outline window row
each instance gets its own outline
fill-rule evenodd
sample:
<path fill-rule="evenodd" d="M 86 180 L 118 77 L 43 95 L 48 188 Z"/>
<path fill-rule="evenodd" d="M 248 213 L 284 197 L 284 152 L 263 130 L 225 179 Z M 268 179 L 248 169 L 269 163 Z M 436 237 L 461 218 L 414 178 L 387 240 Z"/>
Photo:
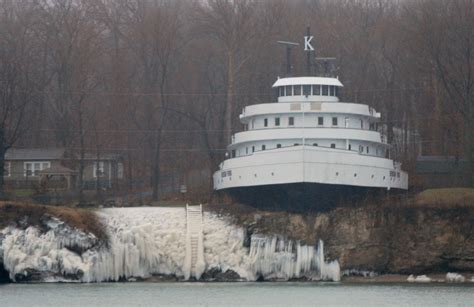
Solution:
<path fill-rule="evenodd" d="M 353 129 L 358 129 L 376 131 L 379 129 L 378 123 L 370 123 L 361 119 L 345 117 L 339 117 L 335 116 L 331 117 L 325 116 L 318 116 L 316 117 L 309 115 L 304 117 L 305 127 L 341 127 Z M 292 116 L 283 118 L 277 117 L 271 118 L 257 119 L 251 119 L 250 125 L 244 124 L 243 130 L 245 131 L 249 130 L 249 125 L 251 130 L 262 128 L 275 127 L 290 127 L 297 126 L 296 123 L 298 120 L 299 127 L 302 127 L 303 120 L 302 116 Z"/>
<path fill-rule="evenodd" d="M 278 96 L 282 97 L 283 96 L 333 96 L 337 97 L 339 93 L 338 86 L 320 85 L 289 85 L 285 86 L 278 87 Z"/>
<path fill-rule="evenodd" d="M 45 169 L 50 168 L 50 162 L 24 162 L 24 175 L 25 177 L 32 176 L 32 177 L 39 176 L 39 172 Z"/>

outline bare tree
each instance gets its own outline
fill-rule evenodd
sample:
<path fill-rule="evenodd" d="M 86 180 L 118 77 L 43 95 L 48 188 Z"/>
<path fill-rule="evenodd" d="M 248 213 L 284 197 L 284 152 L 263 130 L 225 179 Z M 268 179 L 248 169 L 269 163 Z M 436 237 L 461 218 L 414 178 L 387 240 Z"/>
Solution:
<path fill-rule="evenodd" d="M 0 198 L 4 198 L 4 178 L 5 156 L 6 151 L 13 146 L 18 139 L 24 135 L 28 128 L 26 124 L 26 120 L 29 115 L 28 108 L 33 101 L 39 89 L 34 60 L 36 59 L 35 52 L 35 38 L 33 34 L 34 21 L 33 8 L 29 1 L 12 1 L 2 0 L 0 3 Z"/>

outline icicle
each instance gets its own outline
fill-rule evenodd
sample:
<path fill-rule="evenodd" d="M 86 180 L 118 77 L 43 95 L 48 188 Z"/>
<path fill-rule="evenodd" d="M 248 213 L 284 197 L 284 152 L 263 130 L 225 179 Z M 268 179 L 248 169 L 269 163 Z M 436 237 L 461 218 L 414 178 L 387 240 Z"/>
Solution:
<path fill-rule="evenodd" d="M 97 244 L 97 238 L 70 227 L 59 221 L 51 221 L 48 232 L 40 233 L 34 226 L 23 230 L 8 227 L 1 232 L 3 238 L 0 249 L 0 256 L 12 279 L 29 269 L 46 272 L 62 281 L 74 275 L 83 282 L 117 281 L 122 278 L 141 277 L 145 278 L 154 274 L 173 275 L 184 279 L 188 270 L 185 263 L 186 254 L 186 217 L 184 208 L 123 208 L 119 209 L 104 209 L 99 213 L 107 227 L 110 241 L 107 246 Z M 317 248 L 275 236 L 252 235 L 250 248 L 243 247 L 244 237 L 243 229 L 230 224 L 224 219 L 212 214 L 204 213 L 202 234 L 200 239 L 204 252 L 198 261 L 199 265 L 196 272 L 215 268 L 224 272 L 231 270 L 237 273 L 244 280 L 255 280 L 260 276 L 266 279 L 285 280 L 304 277 L 309 279 L 332 280 L 337 281 L 341 279 L 338 261 L 326 262 L 324 256 L 324 244 L 319 240 Z M 71 251 L 70 246 L 80 247 L 81 254 Z"/>

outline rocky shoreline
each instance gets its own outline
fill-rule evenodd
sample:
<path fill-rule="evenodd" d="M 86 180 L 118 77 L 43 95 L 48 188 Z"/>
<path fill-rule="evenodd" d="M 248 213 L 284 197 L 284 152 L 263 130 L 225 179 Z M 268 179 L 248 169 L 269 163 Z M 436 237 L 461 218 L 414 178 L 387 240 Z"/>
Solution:
<path fill-rule="evenodd" d="M 469 206 L 436 208 L 427 206 L 421 207 L 389 206 L 368 206 L 356 208 L 338 208 L 329 212 L 304 215 L 284 212 L 269 212 L 236 205 L 237 213 L 210 207 L 205 209 L 232 221 L 236 226 L 244 229 L 243 246 L 249 248 L 252 235 L 277 235 L 302 244 L 316 246 L 319 239 L 325 241 L 325 254 L 328 258 L 339 261 L 341 272 L 341 283 L 394 283 L 417 282 L 473 282 L 474 274 L 474 208 Z M 43 230 L 54 230 L 55 236 L 63 240 L 61 244 L 74 257 L 81 257 L 86 250 L 99 248 L 104 245 L 92 234 L 78 231 L 54 217 L 47 215 L 37 221 Z M 43 281 L 80 282 L 84 272 L 79 270 L 56 272 L 25 267 L 15 278 L 15 282 L 39 282 Z M 223 271 L 214 267 L 205 271 L 199 281 L 210 282 L 236 282 L 245 280 L 236 272 L 228 269 Z M 168 282 L 185 281 L 180 277 L 171 274 L 145 277 L 133 277 L 114 280 L 123 281 Z M 4 268 L 2 261 L 2 242 L 4 238 L 0 231 L 0 283 L 10 282 L 10 275 Z M 291 278 L 287 281 L 312 281 L 312 278 Z M 452 278 L 454 273 L 462 277 Z M 270 278 L 265 281 L 280 281 Z M 72 233 L 75 238 L 69 242 Z M 29 225 L 19 225 L 24 229 Z"/>

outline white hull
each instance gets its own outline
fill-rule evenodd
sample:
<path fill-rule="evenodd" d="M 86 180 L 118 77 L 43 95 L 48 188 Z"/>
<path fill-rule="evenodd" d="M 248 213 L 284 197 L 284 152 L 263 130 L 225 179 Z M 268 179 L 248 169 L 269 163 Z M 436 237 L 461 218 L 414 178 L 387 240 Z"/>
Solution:
<path fill-rule="evenodd" d="M 269 185 L 303 183 L 310 183 L 336 185 L 342 185 L 368 188 L 399 189 L 406 190 L 408 186 L 408 174 L 395 166 L 393 160 L 361 154 L 351 151 L 301 145 L 256 152 L 251 155 L 229 159 L 222 163 L 219 171 L 215 172 L 213 177 L 215 190 Z"/>

